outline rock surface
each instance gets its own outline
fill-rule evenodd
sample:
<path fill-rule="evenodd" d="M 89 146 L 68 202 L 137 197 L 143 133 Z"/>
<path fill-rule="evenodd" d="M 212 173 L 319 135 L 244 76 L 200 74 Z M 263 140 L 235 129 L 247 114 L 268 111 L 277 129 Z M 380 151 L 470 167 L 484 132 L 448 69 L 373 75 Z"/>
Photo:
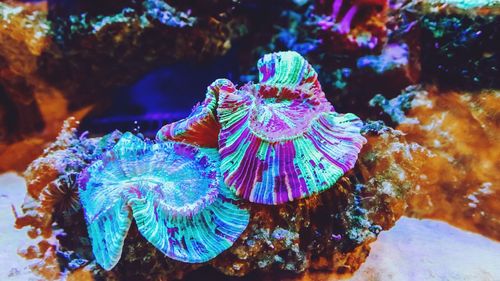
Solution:
<path fill-rule="evenodd" d="M 423 17 L 420 21 L 421 41 L 422 77 L 424 81 L 439 84 L 441 88 L 451 89 L 474 90 L 488 88 L 499 88 L 500 63 L 498 51 L 500 38 L 500 2 L 496 0 L 469 1 L 465 0 L 427 0 L 422 3 L 415 1 L 416 5 L 421 4 L 420 13 Z"/>
<path fill-rule="evenodd" d="M 161 0 L 143 0 L 134 4 L 121 2 L 105 13 L 79 13 L 93 10 L 99 1 L 80 5 L 81 11 L 68 9 L 69 14 L 54 12 L 54 5 L 64 10 L 62 1 L 43 2 L 33 5 L 17 1 L 0 2 L 0 143 L 11 143 L 44 131 L 44 127 L 50 127 L 51 115 L 63 115 L 65 119 L 73 112 L 86 106 L 98 103 L 102 104 L 114 89 L 134 81 L 155 68 L 182 60 L 200 61 L 219 56 L 228 51 L 231 46 L 231 39 L 240 35 L 236 19 L 228 15 L 231 5 L 215 5 L 206 11 L 197 11 L 194 15 L 178 10 Z"/>
<path fill-rule="evenodd" d="M 247 229 L 230 249 L 206 264 L 230 276 L 243 276 L 253 273 L 285 272 L 301 273 L 309 269 L 332 271 L 342 274 L 354 272 L 365 260 L 369 252 L 369 245 L 382 230 L 390 229 L 404 212 L 405 200 L 414 188 L 413 182 L 416 176 L 413 161 L 424 156 L 417 145 L 407 143 L 401 134 L 379 123 L 368 123 L 363 131 L 369 142 L 363 147 L 357 166 L 343 177 L 331 189 L 312 197 L 276 206 L 264 206 L 257 204 L 248 204 L 252 217 Z M 84 135 L 79 135 L 70 122 L 66 122 L 65 126 L 55 142 L 48 147 L 42 156 L 31 164 L 25 174 L 28 185 L 28 192 L 17 218 L 15 227 L 27 227 L 34 243 L 22 251 L 25 257 L 34 261 L 33 269 L 46 278 L 53 279 L 66 274 L 82 271 L 106 278 L 138 278 L 142 280 L 158 278 L 179 278 L 201 266 L 180 263 L 169 259 L 142 238 L 133 224 L 125 241 L 122 258 L 114 270 L 106 272 L 96 265 L 92 253 L 82 211 L 78 203 L 77 185 L 74 178 L 103 152 L 111 148 L 121 133 L 116 132 L 100 138 L 88 138 Z"/>
<path fill-rule="evenodd" d="M 500 210 L 497 200 L 500 193 L 500 176 L 498 168 L 500 164 L 499 114 L 500 94 L 499 90 L 485 90 L 474 92 L 441 91 L 434 87 L 410 87 L 398 97 L 387 101 L 382 97 L 372 100 L 375 104 L 379 104 L 397 125 L 397 129 L 404 133 L 406 141 L 418 144 L 427 157 L 416 159 L 413 163 L 418 172 L 418 177 L 411 179 L 417 187 L 408 200 L 407 214 L 411 216 L 441 219 L 463 228 L 478 232 L 498 240 L 500 239 Z"/>

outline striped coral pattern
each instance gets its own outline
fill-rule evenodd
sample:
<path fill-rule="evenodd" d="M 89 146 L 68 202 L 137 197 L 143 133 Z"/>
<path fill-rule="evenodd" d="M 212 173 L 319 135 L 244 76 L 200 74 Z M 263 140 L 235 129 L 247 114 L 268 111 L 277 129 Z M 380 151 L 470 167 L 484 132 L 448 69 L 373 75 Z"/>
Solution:
<path fill-rule="evenodd" d="M 201 103 L 196 105 L 190 115 L 186 118 L 176 122 L 163 126 L 157 133 L 156 139 L 160 141 L 172 141 L 183 142 L 196 145 L 203 147 L 212 147 L 214 148 L 218 146 L 218 135 L 220 128 L 220 126 L 215 116 L 219 92 L 234 92 L 235 88 L 231 81 L 224 79 L 218 79 L 210 85 L 207 89 L 205 100 Z"/>
<path fill-rule="evenodd" d="M 269 85 L 276 87 L 285 86 L 290 88 L 294 88 L 305 84 L 309 84 L 320 87 L 317 77 L 317 73 L 312 67 L 301 55 L 296 52 L 290 51 L 286 51 L 284 52 L 278 52 L 264 55 L 257 63 L 257 67 L 259 71 L 259 83 Z"/>
<path fill-rule="evenodd" d="M 107 152 L 102 159 L 94 163 L 80 176 L 79 183 L 80 198 L 88 226 L 88 232 L 91 239 L 93 252 L 97 262 L 106 270 L 112 269 L 120 259 L 124 240 L 133 219 L 142 235 L 153 245 L 170 258 L 189 263 L 201 263 L 210 260 L 231 246 L 247 226 L 249 219 L 248 211 L 239 207 L 236 198 L 223 182 L 218 168 L 220 164 L 217 149 L 199 148 L 185 144 L 170 142 L 155 144 L 145 142 L 130 133 L 126 133 L 111 151 Z"/>
<path fill-rule="evenodd" d="M 296 52 L 282 52 L 264 56 L 258 63 L 260 83 L 255 85 L 246 85 L 234 93 L 220 93 L 217 112 L 221 128 L 219 139 L 219 150 L 221 157 L 221 171 L 227 185 L 235 191 L 237 195 L 252 202 L 266 204 L 279 204 L 306 197 L 330 188 L 342 175 L 353 167 L 362 146 L 366 141 L 360 134 L 361 120 L 353 114 L 338 114 L 326 99 L 317 80 L 317 74 L 307 62 Z"/>

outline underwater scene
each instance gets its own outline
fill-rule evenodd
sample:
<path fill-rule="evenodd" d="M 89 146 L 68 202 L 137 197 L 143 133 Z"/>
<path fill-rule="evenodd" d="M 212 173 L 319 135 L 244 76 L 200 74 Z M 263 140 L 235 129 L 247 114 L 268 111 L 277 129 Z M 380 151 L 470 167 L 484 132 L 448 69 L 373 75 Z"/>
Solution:
<path fill-rule="evenodd" d="M 500 281 L 500 0 L 0 0 L 0 247 L 0 280 L 143 281 L 254 281 L 412 281 L 469 280 Z"/>

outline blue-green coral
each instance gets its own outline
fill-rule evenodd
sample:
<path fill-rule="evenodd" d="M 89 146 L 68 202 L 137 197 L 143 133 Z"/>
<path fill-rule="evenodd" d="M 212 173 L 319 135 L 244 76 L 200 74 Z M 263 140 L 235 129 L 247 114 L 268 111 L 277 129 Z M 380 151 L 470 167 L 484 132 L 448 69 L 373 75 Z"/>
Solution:
<path fill-rule="evenodd" d="M 120 258 L 125 237 L 130 227 L 133 217 L 140 232 L 148 241 L 170 258 L 189 263 L 199 263 L 208 261 L 230 247 L 245 229 L 249 221 L 249 212 L 236 205 L 236 200 L 224 184 L 219 172 L 219 161 L 217 149 L 199 148 L 185 144 L 170 142 L 154 144 L 143 141 L 130 133 L 126 133 L 111 151 L 105 153 L 103 157 L 90 166 L 80 177 L 80 196 L 96 261 L 105 269 L 109 270 L 115 266 Z"/>

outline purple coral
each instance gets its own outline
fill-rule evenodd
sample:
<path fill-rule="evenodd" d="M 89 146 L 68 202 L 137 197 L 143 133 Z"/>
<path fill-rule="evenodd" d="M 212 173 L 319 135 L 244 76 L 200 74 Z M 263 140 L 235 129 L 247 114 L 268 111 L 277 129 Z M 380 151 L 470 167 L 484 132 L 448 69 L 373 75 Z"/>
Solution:
<path fill-rule="evenodd" d="M 330 29 L 338 23 L 337 19 L 339 15 L 343 2 L 343 0 L 334 0 L 332 4 L 332 11 L 331 16 L 326 19 L 319 22 L 320 27 L 325 30 Z M 351 28 L 351 24 L 352 20 L 357 12 L 358 6 L 354 3 L 348 10 L 339 24 L 338 29 L 340 33 L 345 34 L 349 33 Z"/>
<path fill-rule="evenodd" d="M 221 168 L 226 184 L 235 190 L 239 196 L 253 202 L 267 204 L 279 204 L 308 196 L 322 191 L 330 187 L 347 171 L 353 167 L 361 147 L 365 140 L 360 133 L 362 122 L 353 114 L 339 114 L 333 111 L 333 107 L 325 98 L 318 81 L 316 73 L 303 57 L 294 52 L 281 52 L 264 56 L 258 63 L 260 83 L 255 85 L 248 85 L 240 89 L 235 93 L 222 93 L 219 98 L 218 117 L 222 128 L 219 138 L 219 151 L 221 155 Z"/>
<path fill-rule="evenodd" d="M 366 46 L 371 49 L 379 44 L 379 39 L 368 30 L 361 30 L 353 31 L 357 27 L 353 22 L 356 17 L 363 17 L 360 12 L 365 7 L 387 7 L 389 1 L 385 0 L 353 0 L 346 2 L 343 0 L 332 0 L 331 14 L 322 18 L 322 19 L 317 22 L 321 30 L 331 33 L 341 35 L 350 42 L 362 47 L 362 46 Z M 371 25 L 368 19 L 362 19 L 363 24 Z M 334 43 L 339 44 L 339 41 Z"/>

